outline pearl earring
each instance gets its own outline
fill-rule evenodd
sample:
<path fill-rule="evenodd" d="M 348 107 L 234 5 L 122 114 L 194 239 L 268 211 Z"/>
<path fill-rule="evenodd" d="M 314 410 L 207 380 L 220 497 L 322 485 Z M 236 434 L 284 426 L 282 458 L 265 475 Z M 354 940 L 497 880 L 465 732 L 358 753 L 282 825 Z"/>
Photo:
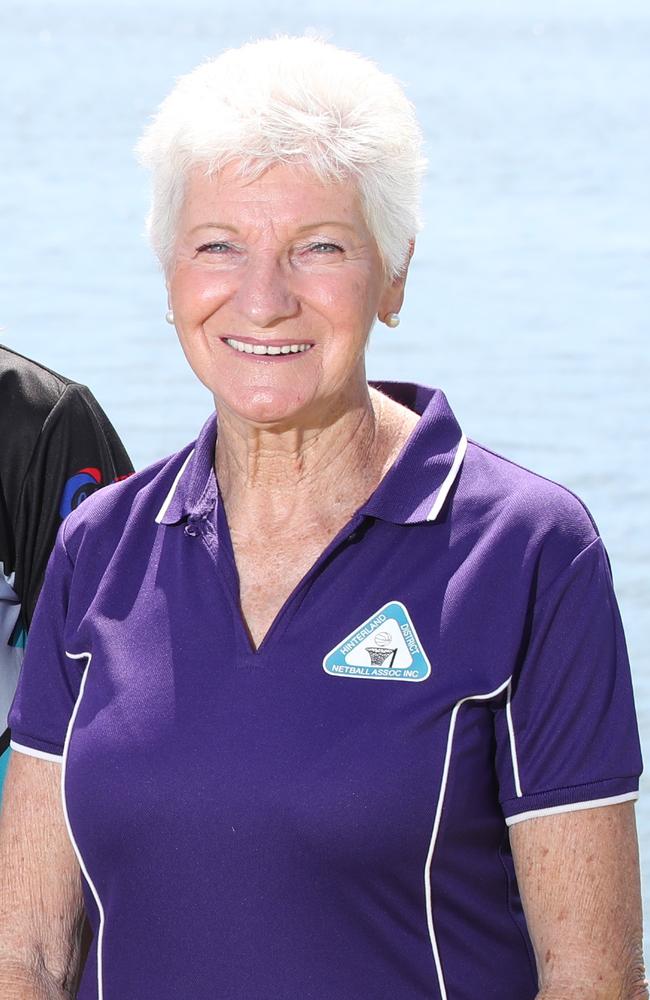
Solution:
<path fill-rule="evenodd" d="M 175 321 L 174 316 L 173 310 L 169 309 L 166 313 L 165 316 L 166 322 L 170 324 L 171 325 L 173 325 Z"/>
<path fill-rule="evenodd" d="M 395 328 L 399 326 L 400 322 L 400 318 L 398 314 L 394 312 L 391 312 L 386 315 L 384 322 L 389 328 Z"/>

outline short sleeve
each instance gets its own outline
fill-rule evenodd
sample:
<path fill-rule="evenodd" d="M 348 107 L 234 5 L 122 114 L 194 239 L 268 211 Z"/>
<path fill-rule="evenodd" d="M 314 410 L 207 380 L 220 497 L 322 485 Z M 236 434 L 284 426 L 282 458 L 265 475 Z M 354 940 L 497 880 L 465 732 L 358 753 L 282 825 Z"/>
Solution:
<path fill-rule="evenodd" d="M 9 715 L 12 749 L 47 759 L 62 759 L 67 730 L 79 692 L 86 658 L 70 657 L 66 651 L 66 621 L 72 574 L 72 565 L 64 544 L 64 524 L 58 534 L 53 552 L 48 564 L 44 584 L 34 617 L 16 692 Z"/>
<path fill-rule="evenodd" d="M 589 544 L 540 596 L 531 612 L 519 664 L 507 692 L 507 700 L 496 716 L 497 766 L 501 805 L 508 825 L 530 817 L 636 799 L 642 764 L 629 665 L 620 616 L 616 602 L 607 555 L 599 537 Z"/>

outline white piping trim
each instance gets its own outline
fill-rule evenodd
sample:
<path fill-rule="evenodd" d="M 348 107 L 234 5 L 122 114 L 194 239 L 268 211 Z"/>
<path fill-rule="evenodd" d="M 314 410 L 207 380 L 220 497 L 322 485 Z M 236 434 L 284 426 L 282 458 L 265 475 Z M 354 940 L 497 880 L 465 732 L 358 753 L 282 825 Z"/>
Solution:
<path fill-rule="evenodd" d="M 64 746 L 63 763 L 61 778 L 61 792 L 64 816 L 67 831 L 82 872 L 90 888 L 99 911 L 100 920 L 97 938 L 97 981 L 98 985 L 97 1000 L 103 1000 L 103 984 L 102 951 L 105 916 L 103 907 L 97 890 L 89 874 L 71 828 L 66 804 L 65 791 L 65 784 L 67 760 L 70 741 L 77 714 L 81 703 L 92 658 L 92 654 L 88 652 L 74 654 L 66 651 L 66 656 L 72 659 L 80 659 L 87 657 L 88 661 L 82 677 L 79 693 L 68 725 Z"/>
<path fill-rule="evenodd" d="M 155 519 L 156 523 L 160 524 L 165 516 L 174 496 L 176 489 L 183 474 L 194 452 L 193 448 L 186 458 L 177 474 L 169 491 Z"/>
<path fill-rule="evenodd" d="M 508 689 L 506 707 L 506 715 L 509 734 L 511 755 L 515 789 L 517 797 L 522 797 L 522 791 L 521 787 L 515 738 L 511 707 L 512 684 L 508 683 Z"/>
<path fill-rule="evenodd" d="M 467 448 L 467 439 L 465 434 L 463 433 L 458 444 L 452 465 L 438 492 L 433 505 L 426 519 L 428 521 L 434 521 L 437 517 L 457 476 Z"/>
<path fill-rule="evenodd" d="M 10 747 L 14 750 L 20 753 L 37 758 L 55 762 L 58 763 L 62 763 L 63 759 L 63 755 L 57 755 L 29 747 L 21 744 L 13 740 L 10 740 Z"/>
<path fill-rule="evenodd" d="M 572 803 L 563 805 L 532 810 L 505 818 L 506 823 L 509 827 L 523 821 L 534 818 L 601 807 L 636 800 L 639 796 L 639 792 L 635 791 L 614 796 Z"/>
<path fill-rule="evenodd" d="M 445 758 L 438 801 L 436 811 L 430 844 L 424 871 L 424 880 L 427 922 L 432 950 L 437 973 L 439 987 L 442 1000 L 447 1000 L 447 995 L 433 922 L 430 875 L 431 867 L 435 846 L 440 824 L 451 758 L 456 720 L 461 706 L 469 700 L 486 701 L 497 696 L 507 688 L 511 681 L 511 677 L 491 692 L 466 697 L 458 701 L 455 705 L 451 715 Z"/>

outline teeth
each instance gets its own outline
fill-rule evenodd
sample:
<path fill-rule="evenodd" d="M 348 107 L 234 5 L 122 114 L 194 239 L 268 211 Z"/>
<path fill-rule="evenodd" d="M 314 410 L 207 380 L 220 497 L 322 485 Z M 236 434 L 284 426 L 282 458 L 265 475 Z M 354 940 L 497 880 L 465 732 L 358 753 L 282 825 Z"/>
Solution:
<path fill-rule="evenodd" d="M 242 353 L 253 354 L 263 356 L 270 356 L 285 355 L 291 353 L 303 353 L 309 350 L 312 345 L 304 343 L 278 346 L 269 345 L 253 344 L 239 341 L 232 338 L 226 338 L 226 343 L 233 348 Z"/>

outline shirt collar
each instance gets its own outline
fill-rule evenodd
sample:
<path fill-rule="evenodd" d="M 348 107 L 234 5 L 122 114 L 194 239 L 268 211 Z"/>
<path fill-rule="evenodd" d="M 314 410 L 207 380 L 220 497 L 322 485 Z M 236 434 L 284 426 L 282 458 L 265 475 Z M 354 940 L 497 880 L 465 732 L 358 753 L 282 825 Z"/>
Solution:
<path fill-rule="evenodd" d="M 371 383 L 386 395 L 417 413 L 421 418 L 396 460 L 362 509 L 363 514 L 402 524 L 411 524 L 437 520 L 459 472 L 466 451 L 467 441 L 442 391 L 414 384 L 390 382 Z"/>
<path fill-rule="evenodd" d="M 467 441 L 442 391 L 408 383 L 372 382 L 374 386 L 386 395 L 417 413 L 421 418 L 395 462 L 361 510 L 361 514 L 401 524 L 410 524 L 436 520 L 458 475 L 466 449 Z M 217 487 L 214 471 L 214 457 L 217 429 L 217 418 L 214 412 L 203 427 L 193 448 L 184 450 L 182 463 L 156 518 L 156 522 L 168 525 L 176 524 L 185 519 L 205 516 L 214 508 L 217 496 Z"/>
<path fill-rule="evenodd" d="M 187 518 L 204 516 L 214 508 L 217 496 L 216 478 L 214 472 L 214 459 L 217 429 L 217 415 L 213 412 L 204 425 L 194 445 L 184 451 L 182 463 L 156 517 L 156 522 L 168 525 L 176 524 Z"/>

